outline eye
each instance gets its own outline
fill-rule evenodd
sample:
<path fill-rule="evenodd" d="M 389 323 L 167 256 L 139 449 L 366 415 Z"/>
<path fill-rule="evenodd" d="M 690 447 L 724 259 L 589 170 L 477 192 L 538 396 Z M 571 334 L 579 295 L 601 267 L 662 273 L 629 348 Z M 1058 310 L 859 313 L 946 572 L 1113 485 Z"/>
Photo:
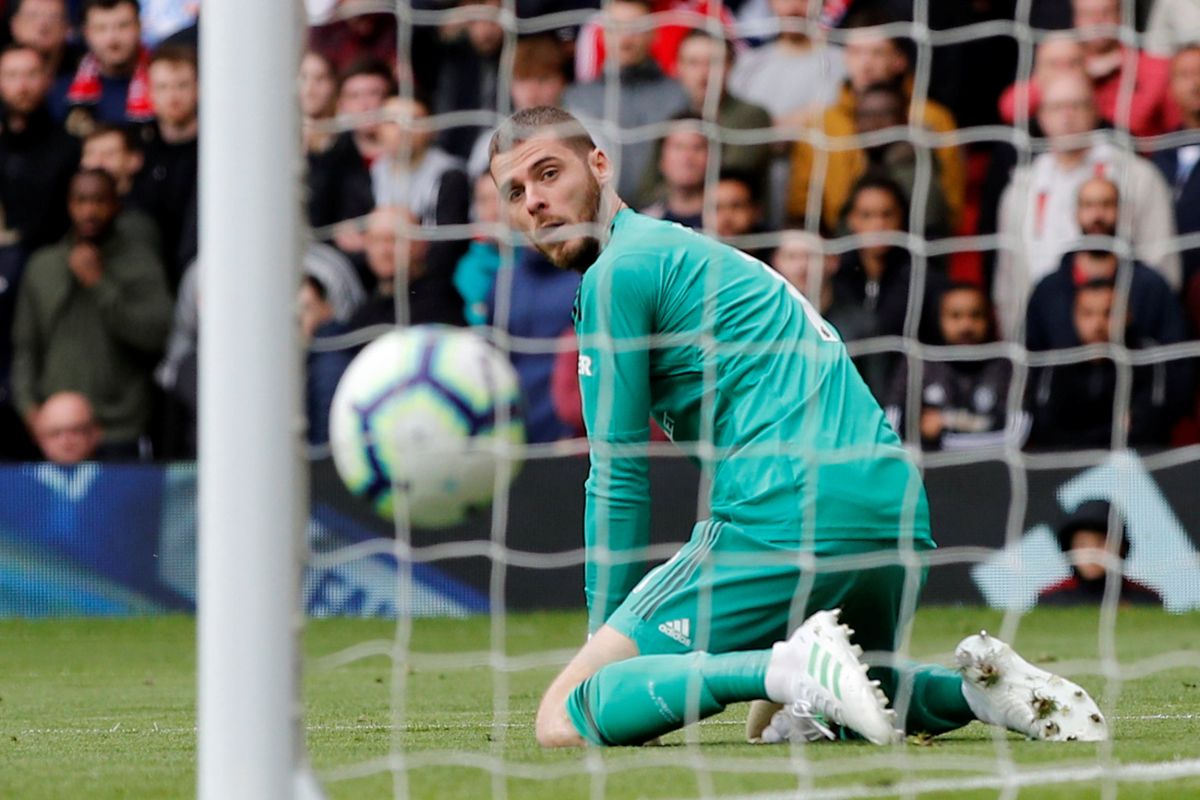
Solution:
<path fill-rule="evenodd" d="M 520 199 L 521 195 L 521 189 L 515 188 L 510 191 L 508 197 L 509 202 L 515 202 Z"/>
<path fill-rule="evenodd" d="M 557 176 L 558 172 L 556 168 L 547 168 L 542 174 L 542 180 L 552 180 Z"/>

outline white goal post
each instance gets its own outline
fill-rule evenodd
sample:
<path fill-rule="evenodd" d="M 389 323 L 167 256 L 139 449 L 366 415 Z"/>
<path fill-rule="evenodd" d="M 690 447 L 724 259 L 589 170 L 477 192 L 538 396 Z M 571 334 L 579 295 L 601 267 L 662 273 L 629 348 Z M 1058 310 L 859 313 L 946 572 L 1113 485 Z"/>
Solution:
<path fill-rule="evenodd" d="M 300 708 L 298 658 L 300 546 L 308 499 L 302 445 L 301 360 L 295 311 L 301 249 L 301 158 L 298 101 L 294 88 L 302 46 L 303 10 L 298 0 L 206 0 L 202 14 L 200 172 L 200 294 L 202 306 L 199 354 L 198 737 L 197 795 L 204 800 L 245 800 L 302 796 L 303 743 L 297 717 Z"/>

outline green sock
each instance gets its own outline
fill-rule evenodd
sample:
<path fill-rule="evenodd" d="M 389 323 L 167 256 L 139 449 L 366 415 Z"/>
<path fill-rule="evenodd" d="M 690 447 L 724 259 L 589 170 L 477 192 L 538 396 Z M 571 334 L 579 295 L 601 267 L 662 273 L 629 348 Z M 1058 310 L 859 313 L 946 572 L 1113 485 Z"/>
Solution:
<path fill-rule="evenodd" d="M 906 717 L 905 730 L 909 733 L 924 733 L 935 735 L 957 729 L 973 721 L 975 717 L 962 693 L 962 679 L 959 673 L 941 666 L 931 665 L 910 665 L 899 679 L 911 681 L 911 697 Z M 890 682 L 884 678 L 885 687 L 894 701 L 898 690 L 894 676 Z"/>
<path fill-rule="evenodd" d="M 719 712 L 729 703 L 766 698 L 764 679 L 771 650 L 717 654 L 697 653 L 678 655 L 641 656 L 607 665 L 574 689 L 566 703 L 568 713 L 577 731 L 588 741 L 602 745 L 636 745 Z"/>

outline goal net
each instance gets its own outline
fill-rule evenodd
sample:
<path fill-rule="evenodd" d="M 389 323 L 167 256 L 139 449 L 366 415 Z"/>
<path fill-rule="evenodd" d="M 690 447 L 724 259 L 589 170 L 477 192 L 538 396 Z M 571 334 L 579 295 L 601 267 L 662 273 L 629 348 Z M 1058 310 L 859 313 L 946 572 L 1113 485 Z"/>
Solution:
<path fill-rule="evenodd" d="M 1147 34 L 1143 3 L 1121 0 L 1118 22 L 1072 27 L 1071 3 L 789 2 L 616 2 L 599 11 L 585 3 L 309 3 L 314 67 L 342 74 L 338 113 L 314 113 L 307 122 L 313 238 L 345 251 L 371 281 L 377 226 L 390 226 L 397 246 L 389 316 L 311 342 L 310 353 L 352 353 L 393 325 L 430 320 L 431 269 L 458 291 L 463 319 L 511 357 L 521 377 L 530 436 L 513 486 L 502 485 L 487 516 L 445 531 L 380 522 L 339 487 L 324 441 L 312 444 L 313 501 L 304 594 L 309 616 L 374 616 L 305 662 L 307 686 L 343 686 L 345 703 L 308 706 L 308 751 L 329 796 L 856 797 L 1059 795 L 1070 784 L 1109 798 L 1159 782 L 1200 791 L 1200 747 L 1196 747 L 1200 517 L 1193 499 L 1200 459 L 1191 364 L 1200 348 L 1187 331 L 1182 299 L 1198 234 L 1176 228 L 1174 205 L 1188 188 L 1150 161 L 1165 152 L 1194 164 L 1200 128 L 1186 129 L 1170 88 L 1171 57 L 1200 33 L 1171 27 L 1170 9 L 1157 9 Z M 916 616 L 894 651 L 865 657 L 952 664 L 956 641 L 983 628 L 1089 690 L 1109 720 L 1110 742 L 1041 748 L 978 723 L 947 736 L 873 750 L 855 742 L 770 747 L 745 744 L 744 704 L 665 737 L 663 747 L 543 752 L 533 738 L 539 694 L 585 640 L 583 514 L 588 449 L 578 406 L 571 317 L 578 277 L 540 264 L 487 198 L 486 134 L 511 112 L 534 102 L 556 102 L 577 113 L 612 159 L 620 194 L 633 208 L 692 226 L 772 265 L 837 327 L 857 368 L 923 472 L 938 550 L 919 551 L 909 538 L 889 552 L 818 562 L 800 555 L 802 570 L 854 571 L 898 564 L 907 571 L 902 609 Z M 670 559 L 709 511 L 712 485 L 690 463 L 723 457 L 710 438 L 672 442 L 671 420 L 660 420 L 650 452 L 653 541 L 634 556 L 648 566 Z M 388 59 L 399 102 L 346 97 L 361 89 L 362 54 Z M 662 632 L 690 649 L 709 640 L 711 616 L 702 613 Z M 1112 230 L 1081 223 L 1087 194 L 1115 207 Z M 1060 262 L 1065 253 L 1118 266 L 1108 281 Z M 1113 59 L 1118 78 L 1089 78 L 1085 65 Z M 799 625 L 811 585 L 800 582 L 790 624 Z M 891 701 L 903 717 L 912 687 L 903 683 Z M 1160 307 L 1151 304 L 1144 283 L 1169 287 Z M 347 175 L 355 156 L 372 163 L 355 184 Z M 1161 336 L 1167 311 L 1178 323 L 1174 339 Z M 599 548 L 602 567 L 630 557 Z M 345 194 L 368 192 L 356 213 Z M 1042 329 L 1025 327 L 1035 303 Z M 715 389 L 698 402 L 715 414 Z M 1104 330 L 1086 329 L 1089 308 Z M 763 342 L 720 343 L 747 351 Z"/>

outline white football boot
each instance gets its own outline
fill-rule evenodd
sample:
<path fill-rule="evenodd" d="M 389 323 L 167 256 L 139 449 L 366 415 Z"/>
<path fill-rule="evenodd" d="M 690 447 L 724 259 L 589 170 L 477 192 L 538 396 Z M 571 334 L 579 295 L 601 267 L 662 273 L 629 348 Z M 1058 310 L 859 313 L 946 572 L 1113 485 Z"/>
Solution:
<path fill-rule="evenodd" d="M 903 734 L 895 728 L 895 712 L 887 707 L 889 701 L 876 682 L 867 677 L 867 666 L 860 662 L 861 648 L 849 641 L 853 631 L 837 621 L 840 610 L 816 612 L 785 641 L 774 644 L 765 682 L 769 698 L 786 706 L 779 714 L 790 715 L 775 732 L 781 736 L 795 728 L 794 721 L 808 733 L 814 732 L 811 723 L 817 720 L 827 732 L 831 723 L 849 728 L 875 744 L 883 745 L 903 741 Z"/>
<path fill-rule="evenodd" d="M 1063 678 L 1029 664 L 1008 645 L 984 632 L 963 639 L 954 654 L 963 677 L 963 695 L 979 720 L 1004 727 L 1033 739 L 1052 741 L 1101 741 L 1108 738 L 1107 724 L 1097 705 L 1081 687 Z"/>

